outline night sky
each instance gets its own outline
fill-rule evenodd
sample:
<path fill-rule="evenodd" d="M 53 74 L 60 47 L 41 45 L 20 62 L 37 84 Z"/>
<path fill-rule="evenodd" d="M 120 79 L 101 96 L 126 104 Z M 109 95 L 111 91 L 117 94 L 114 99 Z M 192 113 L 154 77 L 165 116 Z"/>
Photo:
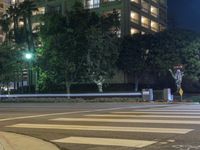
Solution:
<path fill-rule="evenodd" d="M 200 32 L 200 0 L 168 0 L 168 13 L 169 27 L 172 27 L 188 29 Z"/>

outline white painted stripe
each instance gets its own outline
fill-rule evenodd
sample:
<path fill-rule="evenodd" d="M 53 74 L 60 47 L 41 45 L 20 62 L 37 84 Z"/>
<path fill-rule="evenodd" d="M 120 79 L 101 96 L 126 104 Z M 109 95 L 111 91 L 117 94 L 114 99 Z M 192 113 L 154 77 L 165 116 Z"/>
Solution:
<path fill-rule="evenodd" d="M 186 112 L 156 112 L 150 111 L 146 112 L 142 111 L 144 112 L 136 111 L 129 111 L 127 112 L 112 112 L 110 113 L 119 114 L 164 114 L 179 115 L 200 115 L 200 113 Z"/>
<path fill-rule="evenodd" d="M 84 137 L 68 137 L 70 138 L 65 138 L 51 141 L 54 142 L 65 143 L 76 144 L 80 144 L 95 145 L 112 146 L 120 146 L 127 147 L 142 148 L 156 143 L 158 141 L 153 141 L 137 140 L 121 139 L 105 138 Z"/>
<path fill-rule="evenodd" d="M 195 119 L 199 119 L 200 117 L 200 116 L 188 116 L 174 115 L 176 116 L 172 115 L 111 115 L 113 114 L 109 115 L 111 114 L 106 115 L 108 114 L 104 115 L 95 114 L 91 115 L 85 115 L 83 116 L 98 117 L 116 117 L 121 118 L 119 117 L 124 118 L 180 118 Z"/>
<path fill-rule="evenodd" d="M 98 109 L 91 110 L 81 111 L 67 112 L 57 113 L 53 113 L 47 114 L 35 115 L 27 116 L 15 117 L 0 119 L 0 122 L 7 121 L 15 120 L 26 119 L 35 118 L 42 117 L 46 117 L 60 115 L 76 114 L 81 113 L 96 112 L 100 111 L 104 111 L 117 110 L 130 108 L 134 108 L 134 106 L 129 106 L 131 107 L 120 107 L 114 108 Z M 137 106 L 140 107 L 142 106 Z"/>
<path fill-rule="evenodd" d="M 168 128 L 154 128 L 136 127 L 121 127 L 103 126 L 89 126 L 71 125 L 61 125 L 37 124 L 15 124 L 17 125 L 6 126 L 9 127 L 20 128 L 43 129 L 50 129 L 67 130 L 78 130 L 95 131 L 109 131 L 126 132 L 138 132 L 155 133 L 166 133 L 181 134 L 185 134 L 189 132 L 193 131 L 193 129 L 186 129 Z"/>
<path fill-rule="evenodd" d="M 145 112 L 150 112 L 148 111 L 153 112 L 200 112 L 199 108 L 198 110 L 195 110 L 191 109 L 193 110 L 189 109 L 179 109 L 177 110 L 173 109 L 175 110 L 165 109 L 141 109 L 136 111 L 142 112 L 140 111 Z"/>
<path fill-rule="evenodd" d="M 151 123 L 168 124 L 200 124 L 200 121 L 196 121 L 180 120 L 154 120 L 138 119 L 103 119 L 87 118 L 59 118 L 55 119 L 51 119 L 49 120 L 58 121 L 66 121 L 79 122 L 83 121 L 84 122 L 111 122 L 128 123 Z"/>

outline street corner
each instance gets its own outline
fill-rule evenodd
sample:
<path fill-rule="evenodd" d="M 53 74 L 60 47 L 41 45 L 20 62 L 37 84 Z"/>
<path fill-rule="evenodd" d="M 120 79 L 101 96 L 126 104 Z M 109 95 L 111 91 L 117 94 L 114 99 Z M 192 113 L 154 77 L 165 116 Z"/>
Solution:
<path fill-rule="evenodd" d="M 59 150 L 59 148 L 55 145 L 53 144 L 40 139 L 24 135 L 14 133 L 4 132 L 0 132 L 0 150 L 27 150 L 27 146 L 29 149 L 30 150 L 36 150 L 34 149 L 41 150 Z"/>

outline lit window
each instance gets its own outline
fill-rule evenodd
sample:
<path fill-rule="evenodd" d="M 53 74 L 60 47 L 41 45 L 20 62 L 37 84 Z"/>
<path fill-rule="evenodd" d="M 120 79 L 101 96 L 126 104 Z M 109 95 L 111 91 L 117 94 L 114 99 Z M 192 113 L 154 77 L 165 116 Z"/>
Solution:
<path fill-rule="evenodd" d="M 151 30 L 157 32 L 159 31 L 159 26 L 157 22 L 151 21 Z"/>
<path fill-rule="evenodd" d="M 139 14 L 135 12 L 131 11 L 131 16 L 130 14 L 131 18 L 131 21 L 135 23 L 139 24 Z"/>
<path fill-rule="evenodd" d="M 139 3 L 139 0 L 131 0 L 131 2 Z"/>
<path fill-rule="evenodd" d="M 34 15 L 45 14 L 45 7 L 41 7 L 37 8 L 37 11 L 33 11 L 32 14 Z"/>
<path fill-rule="evenodd" d="M 85 8 L 93 9 L 91 8 L 98 8 L 100 5 L 100 0 L 85 0 L 85 4 L 84 2 Z"/>
<path fill-rule="evenodd" d="M 149 28 L 149 21 L 151 21 L 147 18 L 143 16 L 142 17 L 141 22 L 143 27 L 148 28 Z"/>
<path fill-rule="evenodd" d="M 131 28 L 131 35 L 139 33 L 139 30 L 134 28 Z"/>
<path fill-rule="evenodd" d="M 157 8 L 153 6 L 151 6 L 151 15 L 155 17 L 158 17 L 158 8 Z"/>
<path fill-rule="evenodd" d="M 142 10 L 147 13 L 149 12 L 149 7 L 150 7 L 148 2 L 147 2 L 144 0 L 141 1 L 142 6 Z"/>

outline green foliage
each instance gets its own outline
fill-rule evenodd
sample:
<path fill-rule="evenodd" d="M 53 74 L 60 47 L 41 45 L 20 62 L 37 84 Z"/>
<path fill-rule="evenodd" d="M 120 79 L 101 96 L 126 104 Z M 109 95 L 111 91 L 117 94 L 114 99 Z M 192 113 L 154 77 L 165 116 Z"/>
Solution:
<path fill-rule="evenodd" d="M 43 51 L 41 51 L 41 60 L 40 64 L 42 71 L 45 71 L 50 78 L 51 82 L 57 84 L 65 84 L 67 89 L 74 83 L 80 81 L 81 78 L 84 71 L 83 67 L 85 58 L 86 49 L 86 45 L 87 45 L 85 36 L 86 32 L 85 31 L 84 26 L 88 28 L 90 25 L 84 25 L 91 22 L 85 22 L 84 23 L 84 19 L 80 20 L 81 19 L 79 15 L 84 16 L 87 12 L 84 10 L 80 11 L 78 8 L 76 11 L 69 12 L 69 16 L 63 16 L 59 14 L 48 14 L 48 16 L 45 16 L 45 24 L 41 28 L 41 32 L 40 32 L 43 44 Z M 75 20 L 79 21 L 79 24 L 74 24 Z"/>
<path fill-rule="evenodd" d="M 20 54 L 19 52 L 14 45 L 9 45 L 9 46 L 5 44 L 1 44 L 0 47 L 0 81 L 1 85 L 7 84 L 13 81 L 15 81 L 15 73 L 21 65 L 21 61 L 19 59 Z"/>
<path fill-rule="evenodd" d="M 105 15 L 104 18 L 100 17 L 95 13 L 88 10 L 84 9 L 81 3 L 75 3 L 75 4 L 72 10 L 68 12 L 66 16 L 62 16 L 61 14 L 57 13 L 49 13 L 43 17 L 44 24 L 40 29 L 40 36 L 42 40 L 42 47 L 39 51 L 40 61 L 39 65 L 41 69 L 40 85 L 43 85 L 43 89 L 50 84 L 61 85 L 65 85 L 68 93 L 70 92 L 70 86 L 75 83 L 80 82 L 84 80 L 88 80 L 93 81 L 101 76 L 104 79 L 110 78 L 113 74 L 113 70 L 118 54 L 118 48 L 116 42 L 116 40 L 113 35 L 109 33 L 110 29 L 104 30 L 104 26 L 111 28 L 111 22 L 107 22 L 108 18 L 107 17 L 111 18 L 116 19 L 117 15 L 116 13 L 110 14 L 106 17 Z M 90 61 L 88 61 L 88 55 L 90 55 Z M 88 72 L 86 71 L 91 70 Z"/>
<path fill-rule="evenodd" d="M 200 74 L 200 68 L 199 70 L 200 66 L 200 36 L 198 39 L 190 43 L 187 47 L 183 48 L 182 52 L 181 53 L 181 63 L 184 64 L 185 68 L 185 73 L 186 77 L 191 78 L 197 80 L 199 80 Z"/>
<path fill-rule="evenodd" d="M 87 37 L 88 43 L 87 65 L 88 69 L 88 76 L 90 79 L 92 81 L 98 85 L 100 84 L 102 87 L 102 85 L 107 79 L 111 79 L 114 74 L 115 66 L 116 66 L 116 62 L 118 58 L 118 46 L 116 37 L 109 36 L 108 33 L 104 32 L 97 28 L 92 28 L 89 32 Z"/>
<path fill-rule="evenodd" d="M 170 30 L 172 31 L 167 31 L 159 33 L 154 36 L 154 41 L 152 44 L 152 56 L 153 61 L 152 66 L 152 70 L 153 70 L 158 73 L 165 74 L 168 72 L 169 68 L 173 68 L 176 64 L 181 64 L 185 66 L 184 72 L 185 70 L 185 75 L 188 77 L 196 78 L 200 72 L 198 68 L 200 67 L 199 56 L 200 50 L 199 52 L 200 46 L 199 42 L 200 38 L 200 35 L 196 33 L 190 31 L 180 30 Z"/>
<path fill-rule="evenodd" d="M 154 73 L 157 77 L 161 76 L 165 76 L 169 73 L 169 69 L 170 69 L 179 64 L 183 64 L 184 68 L 185 77 L 196 79 L 199 77 L 200 71 L 199 69 L 200 65 L 199 55 L 200 53 L 200 45 L 199 43 L 200 39 L 200 35 L 196 33 L 190 31 L 180 30 L 166 30 L 166 31 L 158 33 L 151 35 L 134 35 L 131 37 L 125 37 L 122 42 L 120 57 L 119 62 L 119 67 L 125 72 L 135 76 L 136 78 L 135 82 L 138 82 L 138 76 L 140 80 L 143 75 L 147 75 L 147 77 L 149 73 Z"/>
<path fill-rule="evenodd" d="M 122 40 L 120 56 L 119 62 L 119 66 L 124 72 L 128 73 L 132 73 L 136 74 L 140 76 L 149 69 L 150 59 L 150 54 L 152 35 L 147 34 L 145 35 L 138 34 L 136 35 L 126 37 Z"/>

